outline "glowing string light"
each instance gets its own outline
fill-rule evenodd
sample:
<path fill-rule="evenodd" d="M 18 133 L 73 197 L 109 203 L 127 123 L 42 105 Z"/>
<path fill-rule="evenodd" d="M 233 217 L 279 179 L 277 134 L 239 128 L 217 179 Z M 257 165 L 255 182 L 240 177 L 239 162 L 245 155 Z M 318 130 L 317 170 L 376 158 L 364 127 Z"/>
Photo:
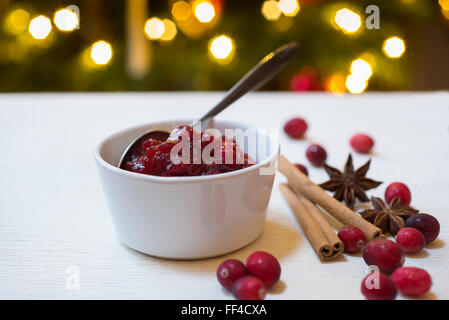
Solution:
<path fill-rule="evenodd" d="M 165 30 L 165 25 L 163 21 L 158 18 L 154 17 L 155 18 L 148 19 L 145 24 L 144 30 L 146 34 L 149 38 L 153 40 L 158 39 L 164 34 Z"/>
<path fill-rule="evenodd" d="M 439 3 L 442 9 L 442 10 L 447 11 L 449 11 L 449 0 L 439 0 Z"/>
<path fill-rule="evenodd" d="M 356 13 L 346 8 L 340 10 L 338 10 L 335 15 L 334 20 L 338 27 L 342 29 L 344 31 L 348 33 L 353 33 L 357 31 L 360 27 L 361 25 L 361 20 L 360 16 Z"/>
<path fill-rule="evenodd" d="M 406 46 L 405 48 L 405 43 L 401 38 L 394 36 L 385 40 L 383 44 L 383 51 L 386 56 L 393 59 L 400 58 L 403 54 L 405 52 Z"/>
<path fill-rule="evenodd" d="M 209 45 L 209 49 L 211 53 L 215 58 L 219 60 L 223 60 L 232 58 L 232 54 L 234 50 L 234 44 L 233 40 L 229 37 L 225 35 L 221 35 L 216 37 L 211 40 Z"/>
<path fill-rule="evenodd" d="M 73 31 L 79 24 L 79 19 L 78 15 L 74 11 L 67 9 L 61 9 L 55 13 L 54 18 L 53 20 L 58 29 L 62 31 Z"/>
<path fill-rule="evenodd" d="M 346 86 L 349 92 L 353 94 L 359 94 L 363 92 L 366 88 L 368 84 L 366 80 L 359 76 L 352 74 L 350 74 L 346 79 Z"/>
<path fill-rule="evenodd" d="M 442 10 L 442 12 L 443 16 L 447 19 L 449 19 L 449 10 Z"/>
<path fill-rule="evenodd" d="M 29 26 L 29 31 L 33 38 L 41 40 L 46 38 L 50 33 L 52 28 L 50 19 L 42 15 L 39 16 L 31 20 Z"/>
<path fill-rule="evenodd" d="M 371 65 L 366 61 L 360 58 L 355 60 L 351 63 L 350 71 L 351 73 L 352 74 L 362 79 L 368 80 L 372 75 L 373 73 Z"/>
<path fill-rule="evenodd" d="M 345 83 L 345 79 L 342 75 L 336 74 L 334 74 L 327 78 L 326 83 L 326 89 L 333 94 L 337 96 L 341 96 L 345 94 L 346 88 Z"/>
<path fill-rule="evenodd" d="M 25 31 L 29 25 L 29 23 L 30 17 L 28 12 L 24 10 L 20 9 L 19 9 L 12 11 L 8 16 L 5 21 L 5 30 L 13 34 L 18 34 Z"/>
<path fill-rule="evenodd" d="M 104 65 L 108 63 L 111 59 L 113 54 L 111 45 L 107 42 L 102 40 L 101 41 L 95 42 L 92 46 L 90 56 L 93 62 L 98 65 Z"/>
<path fill-rule="evenodd" d="M 213 5 L 209 1 L 199 0 L 201 1 L 196 1 L 194 4 L 194 12 L 195 16 L 199 21 L 203 23 L 207 23 L 211 21 L 214 18 L 215 14 L 215 10 Z"/>
<path fill-rule="evenodd" d="M 173 4 L 172 9 L 171 11 L 174 18 L 179 21 L 186 21 L 190 17 L 192 12 L 190 4 L 184 1 L 178 1 Z"/>
<path fill-rule="evenodd" d="M 279 4 L 278 2 L 273 0 L 268 0 L 270 1 L 266 1 L 262 4 L 261 11 L 262 14 L 267 20 L 272 21 L 278 20 L 282 13 L 282 12 L 280 8 L 279 9 Z"/>
<path fill-rule="evenodd" d="M 294 16 L 299 12 L 300 8 L 300 6 L 297 0 L 280 0 L 278 4 L 278 6 L 280 10 L 284 15 L 289 16 Z"/>
<path fill-rule="evenodd" d="M 163 19 L 164 27 L 164 32 L 160 38 L 161 40 L 166 41 L 170 41 L 174 39 L 177 33 L 177 29 L 175 23 L 168 19 Z"/>

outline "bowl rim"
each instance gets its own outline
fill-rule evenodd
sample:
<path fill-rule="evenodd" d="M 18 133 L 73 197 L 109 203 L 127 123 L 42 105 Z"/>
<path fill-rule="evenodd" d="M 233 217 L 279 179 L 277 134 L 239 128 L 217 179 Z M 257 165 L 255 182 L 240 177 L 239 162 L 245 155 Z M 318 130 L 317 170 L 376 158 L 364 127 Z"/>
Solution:
<path fill-rule="evenodd" d="M 279 156 L 280 152 L 280 142 L 266 130 L 240 122 L 224 120 L 214 120 L 219 123 L 232 123 L 234 127 L 241 128 L 254 129 L 262 132 L 268 136 L 275 145 L 275 150 L 263 160 L 252 166 L 230 172 L 211 175 L 197 176 L 191 176 L 169 177 L 150 175 L 133 172 L 121 169 L 108 163 L 100 154 L 100 151 L 107 142 L 123 134 L 128 131 L 149 126 L 156 126 L 171 122 L 188 122 L 192 120 L 184 120 L 174 119 L 170 120 L 160 121 L 145 123 L 129 127 L 114 132 L 108 135 L 98 143 L 94 150 L 94 157 L 98 165 L 111 172 L 122 176 L 140 180 L 165 183 L 192 183 L 227 179 L 245 174 L 259 169 Z"/>

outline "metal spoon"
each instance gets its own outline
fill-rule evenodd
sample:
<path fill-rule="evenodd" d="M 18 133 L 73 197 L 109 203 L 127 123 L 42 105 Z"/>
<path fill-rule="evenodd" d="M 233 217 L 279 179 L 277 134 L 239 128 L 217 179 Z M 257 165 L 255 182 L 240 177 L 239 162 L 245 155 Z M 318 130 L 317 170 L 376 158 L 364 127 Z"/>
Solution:
<path fill-rule="evenodd" d="M 198 122 L 206 122 L 208 126 L 210 120 L 216 115 L 245 94 L 251 90 L 255 90 L 260 87 L 280 72 L 297 52 L 299 48 L 298 44 L 293 42 L 285 45 L 272 52 L 267 55 L 255 66 L 237 83 L 228 91 L 224 97 L 218 104 L 202 117 L 191 124 L 192 128 Z M 119 162 L 118 167 L 124 169 L 127 161 L 131 160 L 132 156 L 137 148 L 146 140 L 151 139 L 156 139 L 164 142 L 169 137 L 170 132 L 158 130 L 151 130 L 132 142 L 125 150 Z M 203 126 L 204 130 L 208 128 Z"/>

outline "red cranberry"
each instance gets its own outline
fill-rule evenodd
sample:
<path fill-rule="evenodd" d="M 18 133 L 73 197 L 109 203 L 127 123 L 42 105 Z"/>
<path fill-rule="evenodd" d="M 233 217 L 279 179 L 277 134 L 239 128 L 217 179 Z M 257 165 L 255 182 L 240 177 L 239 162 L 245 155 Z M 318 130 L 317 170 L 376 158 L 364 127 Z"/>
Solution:
<path fill-rule="evenodd" d="M 323 165 L 327 157 L 327 154 L 324 148 L 319 145 L 314 144 L 309 146 L 306 151 L 306 156 L 307 158 L 313 165 L 318 166 Z"/>
<path fill-rule="evenodd" d="M 236 259 L 228 259 L 220 264 L 217 270 L 217 276 L 218 280 L 223 287 L 229 290 L 231 290 L 234 282 L 238 279 L 248 274 L 247 268 L 245 266 L 242 262 Z"/>
<path fill-rule="evenodd" d="M 394 270 L 403 265 L 405 258 L 404 253 L 401 247 L 393 241 L 385 239 L 374 239 L 369 242 L 365 247 L 363 251 L 363 257 L 367 265 L 376 265 L 382 273 L 391 274 Z"/>
<path fill-rule="evenodd" d="M 285 125 L 284 126 L 284 130 L 286 134 L 290 137 L 295 139 L 302 138 L 308 127 L 307 123 L 304 119 L 300 118 L 294 118 L 288 121 L 287 121 Z"/>
<path fill-rule="evenodd" d="M 247 258 L 246 265 L 249 273 L 254 276 L 258 278 L 268 287 L 273 285 L 279 280 L 281 272 L 281 268 L 279 263 L 277 259 L 272 255 L 266 252 L 260 251 L 256 251 Z"/>
<path fill-rule="evenodd" d="M 415 296 L 422 295 L 426 293 L 430 290 L 432 284 L 432 280 L 429 274 L 424 270 L 419 268 L 413 267 L 401 267 L 394 271 L 391 277 L 394 282 L 401 293 L 411 296 Z"/>
<path fill-rule="evenodd" d="M 295 168 L 297 168 L 307 176 L 308 176 L 308 171 L 306 167 L 303 165 L 298 163 L 294 165 L 297 167 Z"/>
<path fill-rule="evenodd" d="M 369 300 L 394 300 L 397 294 L 396 284 L 386 275 L 380 272 L 373 272 L 366 277 L 362 280 L 361 291 L 365 298 Z"/>
<path fill-rule="evenodd" d="M 406 220 L 405 225 L 407 227 L 415 228 L 419 230 L 424 236 L 426 243 L 429 243 L 433 241 L 438 237 L 440 230 L 440 224 L 436 218 L 428 214 L 423 213 L 419 213 L 411 216 Z"/>
<path fill-rule="evenodd" d="M 388 204 L 390 204 L 394 197 L 395 198 L 400 198 L 401 202 L 402 205 L 407 206 L 410 204 L 411 200 L 411 193 L 408 187 L 404 184 L 400 182 L 394 182 L 389 185 L 385 191 L 385 199 Z"/>
<path fill-rule="evenodd" d="M 364 245 L 366 240 L 364 235 L 363 232 L 359 229 L 355 227 L 351 226 L 344 226 L 339 230 L 338 235 L 338 236 L 343 243 L 344 245 L 345 251 L 349 253 L 354 253 L 360 251 L 363 246 Z"/>
<path fill-rule="evenodd" d="M 425 243 L 425 239 L 423 234 L 419 230 L 414 228 L 407 227 L 399 230 L 396 236 L 396 241 L 401 247 L 405 253 L 416 253 L 420 251 L 424 247 Z"/>
<path fill-rule="evenodd" d="M 235 281 L 232 287 L 232 291 L 235 297 L 239 300 L 263 300 L 265 296 L 266 291 L 264 283 L 259 279 L 255 277 L 251 276 L 244 276 Z"/>
<path fill-rule="evenodd" d="M 374 143 L 373 139 L 369 136 L 365 134 L 354 134 L 350 140 L 350 144 L 353 149 L 357 152 L 362 153 L 366 153 L 370 152 L 370 151 L 374 145 Z"/>

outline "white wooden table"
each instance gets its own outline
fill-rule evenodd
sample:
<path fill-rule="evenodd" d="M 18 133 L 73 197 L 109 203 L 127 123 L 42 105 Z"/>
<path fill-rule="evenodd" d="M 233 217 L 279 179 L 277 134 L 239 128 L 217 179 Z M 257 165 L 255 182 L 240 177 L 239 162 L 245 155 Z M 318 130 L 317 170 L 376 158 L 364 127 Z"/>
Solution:
<path fill-rule="evenodd" d="M 117 241 L 108 213 L 92 156 L 93 148 L 105 135 L 122 128 L 149 121 L 200 116 L 219 99 L 221 93 L 129 93 L 125 94 L 4 94 L 0 96 L 0 298 L 37 299 L 94 299 L 232 299 L 231 295 L 221 288 L 215 278 L 216 268 L 223 259 L 234 257 L 244 260 L 254 250 L 265 250 L 277 256 L 282 266 L 282 281 L 273 288 L 266 299 L 361 299 L 360 286 L 366 266 L 361 256 L 344 256 L 334 262 L 320 263 L 280 194 L 277 185 L 285 178 L 277 175 L 264 233 L 252 244 L 227 256 L 200 261 L 169 261 L 146 256 L 129 249 Z M 441 224 L 440 238 L 420 255 L 406 258 L 406 265 L 422 267 L 428 270 L 434 281 L 432 291 L 423 298 L 449 299 L 449 279 L 447 272 L 449 255 L 449 93 L 413 94 L 409 93 L 335 97 L 323 94 L 258 93 L 244 98 L 223 113 L 219 118 L 245 121 L 264 128 L 281 128 L 286 119 L 299 114 L 308 120 L 310 127 L 305 141 L 291 141 L 281 132 L 281 150 L 290 160 L 305 163 L 309 168 L 311 179 L 320 183 L 328 178 L 323 170 L 311 168 L 304 157 L 305 149 L 310 142 L 317 142 L 325 146 L 329 155 L 328 162 L 334 166 L 342 168 L 350 149 L 347 141 L 353 133 L 360 131 L 371 133 L 377 142 L 368 176 L 386 182 L 369 194 L 382 196 L 386 186 L 393 181 L 402 181 L 409 185 L 413 194 L 412 204 L 423 211 L 435 215 Z M 355 166 L 361 165 L 368 157 L 354 154 Z M 78 271 L 79 289 L 75 284 Z"/>

